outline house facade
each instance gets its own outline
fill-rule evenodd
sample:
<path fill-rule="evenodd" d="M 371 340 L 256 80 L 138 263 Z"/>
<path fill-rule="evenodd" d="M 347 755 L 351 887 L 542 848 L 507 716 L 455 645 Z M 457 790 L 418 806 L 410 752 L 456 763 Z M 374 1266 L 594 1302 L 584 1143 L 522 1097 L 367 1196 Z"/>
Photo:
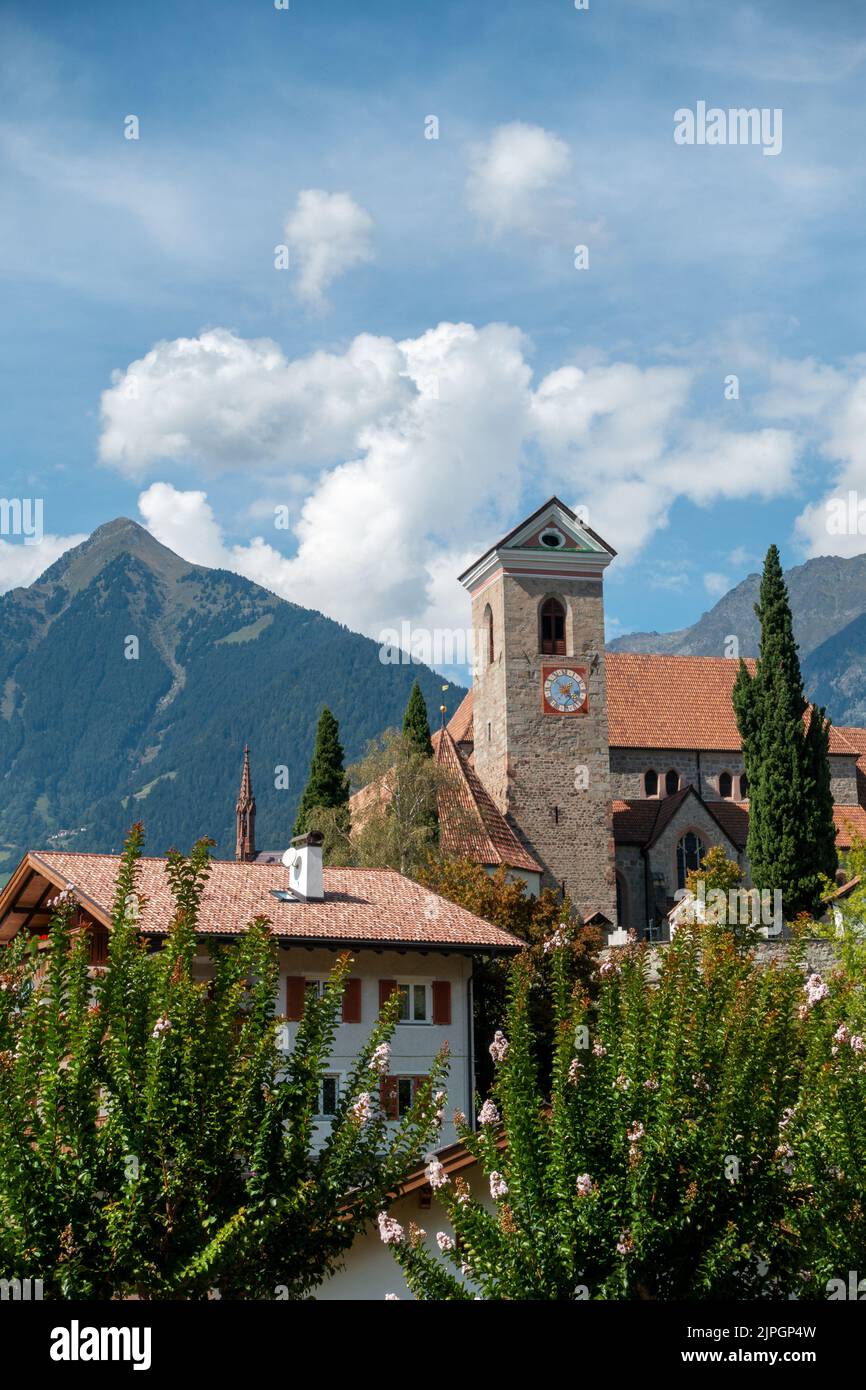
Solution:
<path fill-rule="evenodd" d="M 472 1115 L 474 1084 L 472 976 L 474 957 L 516 953 L 522 946 L 516 938 L 391 870 L 323 869 L 316 837 L 301 837 L 279 862 L 213 861 L 198 918 L 202 945 L 199 967 L 202 980 L 212 971 L 206 943 L 241 934 L 256 916 L 267 916 L 279 948 L 280 978 L 274 1009 L 283 1047 L 291 1048 L 309 989 L 320 989 L 341 951 L 351 952 L 352 961 L 332 1056 L 321 1083 L 319 1116 L 323 1127 L 338 1104 L 342 1083 L 378 1017 L 380 1006 L 397 988 L 401 995 L 401 1016 L 393 1036 L 390 1074 L 382 1083 L 380 1102 L 387 1117 L 396 1120 L 405 1113 L 443 1044 L 448 1044 L 450 1060 L 442 1144 L 456 1139 L 451 1117 L 455 1108 Z M 49 900 L 71 883 L 78 903 L 78 929 L 90 934 L 92 965 L 105 963 L 119 858 L 114 855 L 36 852 L 27 854 L 0 895 L 0 944 L 23 930 L 39 939 L 47 933 L 50 916 Z M 139 924 L 142 937 L 159 941 L 168 931 L 174 908 L 162 858 L 141 859 Z"/>

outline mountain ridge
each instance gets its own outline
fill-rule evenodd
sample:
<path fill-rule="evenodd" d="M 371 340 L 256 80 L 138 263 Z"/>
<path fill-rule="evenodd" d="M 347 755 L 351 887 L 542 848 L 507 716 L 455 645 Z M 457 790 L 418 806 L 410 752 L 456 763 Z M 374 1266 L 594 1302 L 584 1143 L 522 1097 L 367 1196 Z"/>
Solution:
<path fill-rule="evenodd" d="M 185 561 L 130 518 L 119 517 L 97 528 L 86 540 L 60 557 L 32 585 L 0 595 L 0 778 L 0 877 L 8 873 L 26 849 L 61 845 L 68 849 L 118 850 L 132 821 L 144 820 L 150 853 L 162 853 L 173 844 L 185 849 L 202 834 L 213 836 L 220 858 L 234 854 L 234 811 L 244 743 L 250 743 L 258 811 L 257 840 L 261 849 L 287 846 L 309 764 L 318 713 L 326 702 L 339 720 L 348 762 L 355 760 L 386 725 L 399 724 L 416 675 L 432 713 L 443 702 L 450 716 L 464 693 L 425 666 L 382 664 L 377 643 L 316 612 L 286 601 L 243 576 Z"/>

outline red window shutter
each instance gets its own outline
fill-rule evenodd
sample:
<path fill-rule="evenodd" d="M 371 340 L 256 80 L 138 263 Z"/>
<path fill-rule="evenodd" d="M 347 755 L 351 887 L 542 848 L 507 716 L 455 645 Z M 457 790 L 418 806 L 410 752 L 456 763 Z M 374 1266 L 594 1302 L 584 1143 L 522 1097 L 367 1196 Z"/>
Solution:
<path fill-rule="evenodd" d="M 396 980 L 379 979 L 379 1007 L 382 1008 L 396 988 Z"/>
<path fill-rule="evenodd" d="M 380 1080 L 380 1104 L 383 1112 L 387 1118 L 398 1118 L 398 1079 L 394 1077 L 388 1077 Z"/>
<path fill-rule="evenodd" d="M 432 985 L 432 1002 L 433 1024 L 451 1025 L 451 983 L 447 981 L 434 981 Z"/>
<path fill-rule="evenodd" d="M 288 976 L 286 980 L 286 1013 L 288 1021 L 298 1021 L 303 1017 L 305 997 L 305 978 Z"/>
<path fill-rule="evenodd" d="M 359 1024 L 362 1020 L 361 1003 L 361 980 L 357 978 L 349 978 L 346 983 L 342 1003 L 342 1022 Z"/>

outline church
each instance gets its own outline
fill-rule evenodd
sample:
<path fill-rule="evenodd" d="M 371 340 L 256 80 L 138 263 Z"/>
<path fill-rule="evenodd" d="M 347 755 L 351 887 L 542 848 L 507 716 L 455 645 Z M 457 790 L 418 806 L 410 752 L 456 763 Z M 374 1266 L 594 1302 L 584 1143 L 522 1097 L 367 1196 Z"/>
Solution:
<path fill-rule="evenodd" d="M 603 576 L 616 551 L 555 496 L 480 556 L 459 578 L 469 594 L 477 650 L 471 689 L 449 723 L 434 735 L 435 757 L 451 772 L 439 810 L 443 848 L 523 879 L 531 893 L 550 885 L 570 897 L 583 921 L 663 940 L 676 893 L 710 847 L 717 844 L 742 868 L 748 885 L 747 839 L 749 796 L 731 695 L 739 661 L 725 656 L 699 657 L 605 652 Z M 829 746 L 838 850 L 849 848 L 855 835 L 866 835 L 866 728 L 831 728 Z M 352 800 L 360 808 L 363 791 Z"/>

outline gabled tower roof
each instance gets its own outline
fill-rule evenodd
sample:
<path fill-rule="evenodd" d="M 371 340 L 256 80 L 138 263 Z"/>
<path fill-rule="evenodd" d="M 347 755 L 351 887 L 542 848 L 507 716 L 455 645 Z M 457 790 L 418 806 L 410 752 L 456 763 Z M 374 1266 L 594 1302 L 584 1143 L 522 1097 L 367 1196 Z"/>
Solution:
<path fill-rule="evenodd" d="M 616 555 L 616 551 L 570 508 L 554 496 L 488 550 L 458 577 L 467 589 L 472 590 L 500 570 L 528 576 L 583 575 L 600 578 L 603 570 Z"/>

